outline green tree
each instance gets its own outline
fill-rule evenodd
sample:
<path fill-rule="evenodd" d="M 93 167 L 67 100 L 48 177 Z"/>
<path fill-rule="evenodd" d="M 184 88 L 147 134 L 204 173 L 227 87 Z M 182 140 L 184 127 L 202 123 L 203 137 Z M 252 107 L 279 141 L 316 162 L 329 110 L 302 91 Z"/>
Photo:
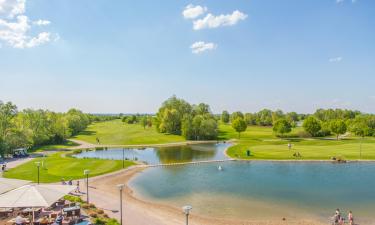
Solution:
<path fill-rule="evenodd" d="M 251 113 L 246 113 L 244 117 L 245 117 L 245 120 L 248 125 L 256 125 L 256 115 L 255 115 Z"/>
<path fill-rule="evenodd" d="M 304 120 L 303 125 L 304 130 L 309 133 L 313 136 L 317 136 L 319 132 L 321 129 L 321 125 L 319 121 L 315 117 L 311 116 L 309 116 Z"/>
<path fill-rule="evenodd" d="M 237 131 L 239 135 L 239 140 L 240 138 L 241 131 L 242 132 L 246 131 L 247 127 L 247 123 L 246 122 L 243 118 L 239 117 L 237 118 L 233 121 L 232 122 L 232 127 Z"/>
<path fill-rule="evenodd" d="M 177 135 L 181 134 L 181 130 L 182 120 L 186 114 L 192 114 L 192 106 L 183 99 L 179 99 L 175 96 L 172 97 L 165 101 L 159 109 L 156 115 L 156 124 L 158 132 L 164 133 L 177 134 Z"/>
<path fill-rule="evenodd" d="M 14 126 L 12 122 L 13 118 L 15 117 L 17 113 L 17 109 L 16 105 L 15 105 L 10 102 L 4 103 L 0 101 L 0 156 L 4 157 L 4 155 L 10 150 L 9 146 L 7 142 L 8 141 L 8 137 L 12 134 L 12 130 Z"/>
<path fill-rule="evenodd" d="M 224 123 L 229 123 L 230 119 L 230 115 L 229 115 L 228 111 L 224 110 L 221 115 L 221 121 Z"/>
<path fill-rule="evenodd" d="M 276 121 L 273 126 L 273 130 L 276 134 L 277 135 L 281 135 L 279 136 L 283 137 L 285 133 L 290 133 L 292 129 L 291 129 L 292 127 L 289 121 L 285 119 L 280 119 Z"/>
<path fill-rule="evenodd" d="M 337 140 L 339 139 L 339 135 L 341 135 L 345 134 L 347 130 L 347 126 L 345 122 L 343 120 L 339 119 L 335 120 L 334 120 L 330 122 L 330 128 L 333 133 L 336 134 L 336 138 Z"/>
<path fill-rule="evenodd" d="M 140 122 L 144 129 L 146 129 L 146 127 L 148 124 L 148 120 L 147 116 L 143 116 L 140 121 Z"/>
<path fill-rule="evenodd" d="M 239 118 L 244 119 L 244 116 L 242 112 L 238 111 L 237 112 L 233 112 L 231 115 L 231 118 L 230 119 L 233 124 L 233 120 L 234 121 Z"/>

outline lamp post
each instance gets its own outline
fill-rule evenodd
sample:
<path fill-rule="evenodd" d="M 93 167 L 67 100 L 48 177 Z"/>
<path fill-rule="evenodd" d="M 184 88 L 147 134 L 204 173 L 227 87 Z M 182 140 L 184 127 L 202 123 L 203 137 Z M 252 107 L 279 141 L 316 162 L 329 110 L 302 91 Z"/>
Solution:
<path fill-rule="evenodd" d="M 86 184 L 87 194 L 86 192 L 87 196 L 87 203 L 89 203 L 89 182 L 88 184 L 89 179 L 89 175 L 90 171 L 88 170 L 84 170 L 84 175 L 86 175 Z"/>
<path fill-rule="evenodd" d="M 122 168 L 126 167 L 125 166 L 125 158 L 124 160 L 125 156 L 125 150 L 123 147 L 122 152 Z"/>
<path fill-rule="evenodd" d="M 120 224 L 122 225 L 123 223 L 123 213 L 122 198 L 122 193 L 125 186 L 125 184 L 118 184 L 117 187 L 119 189 L 120 193 Z"/>
<path fill-rule="evenodd" d="M 189 214 L 192 209 L 192 206 L 188 205 L 182 207 L 183 211 L 186 216 L 186 225 L 188 225 L 188 220 Z"/>
<path fill-rule="evenodd" d="M 37 182 L 39 186 L 40 180 L 40 162 L 37 162 L 35 163 L 37 167 Z"/>

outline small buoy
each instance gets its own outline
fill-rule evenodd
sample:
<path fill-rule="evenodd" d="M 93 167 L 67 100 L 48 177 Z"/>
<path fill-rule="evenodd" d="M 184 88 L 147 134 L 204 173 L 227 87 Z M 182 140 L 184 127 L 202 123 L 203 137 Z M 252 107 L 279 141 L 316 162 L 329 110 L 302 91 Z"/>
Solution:
<path fill-rule="evenodd" d="M 221 171 L 222 169 L 222 167 L 220 166 L 218 166 L 218 170 Z"/>

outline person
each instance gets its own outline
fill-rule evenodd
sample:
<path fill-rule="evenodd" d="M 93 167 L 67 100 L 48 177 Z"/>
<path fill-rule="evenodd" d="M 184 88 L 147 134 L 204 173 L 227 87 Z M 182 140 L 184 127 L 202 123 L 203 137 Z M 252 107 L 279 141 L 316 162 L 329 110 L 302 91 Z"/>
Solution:
<path fill-rule="evenodd" d="M 349 210 L 348 219 L 350 225 L 354 225 L 354 218 L 351 210 L 350 212 Z"/>
<path fill-rule="evenodd" d="M 288 143 L 288 148 L 290 151 L 292 147 L 291 143 Z"/>
<path fill-rule="evenodd" d="M 334 217 L 334 223 L 335 225 L 339 224 L 339 223 L 341 220 L 340 210 L 338 209 L 336 209 Z"/>
<path fill-rule="evenodd" d="M 75 191 L 76 193 L 80 193 L 80 183 L 78 179 L 76 185 L 76 190 Z"/>
<path fill-rule="evenodd" d="M 18 213 L 16 218 L 15 219 L 15 224 L 18 225 L 22 225 L 27 221 L 22 217 L 21 213 Z"/>
<path fill-rule="evenodd" d="M 68 183 L 68 185 L 73 185 L 73 181 L 71 180 L 69 180 Z"/>
<path fill-rule="evenodd" d="M 61 212 L 60 212 L 57 217 L 54 224 L 58 225 L 62 225 L 64 217 L 63 216 Z"/>
<path fill-rule="evenodd" d="M 64 185 L 66 185 L 65 179 L 63 177 L 61 180 L 61 184 Z"/>
<path fill-rule="evenodd" d="M 48 220 L 47 216 L 44 216 L 40 221 L 39 223 L 42 225 L 45 225 L 49 224 L 49 220 Z"/>

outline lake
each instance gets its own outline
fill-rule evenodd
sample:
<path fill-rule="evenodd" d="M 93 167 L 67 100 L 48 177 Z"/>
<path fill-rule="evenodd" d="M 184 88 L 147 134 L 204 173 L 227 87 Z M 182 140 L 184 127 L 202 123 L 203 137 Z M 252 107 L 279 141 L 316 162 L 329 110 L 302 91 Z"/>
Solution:
<path fill-rule="evenodd" d="M 132 179 L 129 184 L 139 198 L 179 207 L 190 203 L 193 207 L 193 212 L 206 216 L 227 218 L 254 219 L 279 219 L 283 218 L 292 219 L 314 218 L 327 223 L 337 207 L 346 215 L 347 211 L 352 210 L 356 218 L 356 222 L 363 224 L 375 224 L 375 220 L 373 214 L 375 210 L 375 163 L 355 163 L 337 164 L 326 162 L 276 162 L 254 161 L 250 162 L 233 161 L 228 162 L 148 168 Z M 124 157 L 130 159 L 136 158 L 149 164 L 153 164 L 225 159 L 224 150 L 231 145 L 223 143 L 219 144 L 208 144 L 190 145 L 175 147 L 135 149 L 124 149 Z M 82 152 L 75 157 L 86 158 L 122 159 L 123 155 L 122 149 L 110 149 L 106 150 Z M 217 170 L 220 165 L 223 170 Z"/>
<path fill-rule="evenodd" d="M 229 218 L 254 219 L 281 218 L 285 217 L 290 219 L 309 218 L 316 218 L 327 223 L 337 207 L 344 213 L 351 210 L 361 224 L 374 224 L 375 198 L 375 163 L 358 163 L 336 164 L 331 163 L 275 162 L 234 162 L 216 163 L 165 167 L 149 168 L 131 180 L 130 185 L 139 197 L 157 202 L 169 204 L 179 207 L 186 204 L 192 204 L 194 212 L 207 216 Z M 219 164 L 224 170 L 218 170 Z"/>

